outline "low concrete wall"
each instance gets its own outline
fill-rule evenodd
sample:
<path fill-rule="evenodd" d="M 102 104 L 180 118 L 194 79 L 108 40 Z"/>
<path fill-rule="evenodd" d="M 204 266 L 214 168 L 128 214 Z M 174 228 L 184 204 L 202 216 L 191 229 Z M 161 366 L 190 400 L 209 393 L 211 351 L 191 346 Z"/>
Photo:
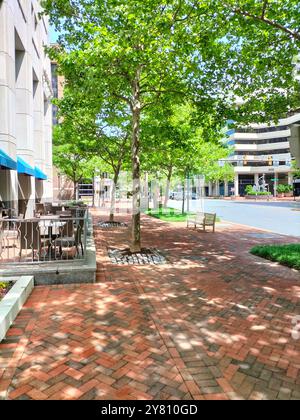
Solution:
<path fill-rule="evenodd" d="M 61 262 L 57 261 L 57 263 L 53 262 L 40 264 L 16 265 L 10 266 L 8 265 L 0 266 L 0 276 L 5 277 L 18 276 L 26 276 L 30 275 L 34 276 L 34 284 L 37 285 L 72 284 L 85 283 L 94 283 L 96 280 L 96 272 L 97 268 L 96 261 L 96 252 L 93 234 L 93 230 L 92 219 L 88 220 L 89 225 L 87 239 L 86 257 L 83 261 L 78 260 Z"/>
<path fill-rule="evenodd" d="M 1 281 L 15 281 L 14 285 L 4 297 L 0 303 L 0 342 L 3 340 L 9 328 L 22 308 L 32 291 L 34 286 L 34 280 L 33 276 L 23 276 L 18 279 L 16 278 L 11 278 L 1 279 Z"/>

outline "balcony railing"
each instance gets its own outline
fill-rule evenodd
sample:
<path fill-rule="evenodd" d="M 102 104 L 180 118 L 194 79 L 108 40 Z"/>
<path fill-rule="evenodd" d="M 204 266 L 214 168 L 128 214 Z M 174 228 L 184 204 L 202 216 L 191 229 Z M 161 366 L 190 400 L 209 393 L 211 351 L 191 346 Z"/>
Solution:
<path fill-rule="evenodd" d="M 63 215 L 48 215 L 30 219 L 0 219 L 0 265 L 19 264 L 31 264 L 52 263 L 85 260 L 86 256 L 88 221 L 88 214 L 87 210 L 80 217 Z"/>

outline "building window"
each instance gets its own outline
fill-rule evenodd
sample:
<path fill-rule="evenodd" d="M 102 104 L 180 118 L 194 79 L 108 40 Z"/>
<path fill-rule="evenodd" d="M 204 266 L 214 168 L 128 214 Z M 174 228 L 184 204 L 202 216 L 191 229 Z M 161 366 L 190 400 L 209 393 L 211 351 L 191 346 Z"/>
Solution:
<path fill-rule="evenodd" d="M 269 155 L 284 154 L 288 154 L 290 153 L 290 149 L 279 149 L 275 150 L 259 151 L 237 151 L 235 154 L 235 155 L 240 156 L 250 155 L 251 156 L 264 156 Z"/>
<path fill-rule="evenodd" d="M 235 144 L 238 145 L 245 145 L 249 144 L 262 145 L 266 144 L 277 143 L 288 142 L 288 138 L 286 137 L 281 137 L 279 138 L 265 139 L 257 140 L 239 139 L 235 140 Z"/>
<path fill-rule="evenodd" d="M 243 128 L 239 128 L 235 131 L 238 133 L 265 133 L 277 131 L 282 131 L 287 130 L 290 128 L 287 126 L 273 126 L 273 127 L 255 128 L 257 129 L 250 127 Z"/>

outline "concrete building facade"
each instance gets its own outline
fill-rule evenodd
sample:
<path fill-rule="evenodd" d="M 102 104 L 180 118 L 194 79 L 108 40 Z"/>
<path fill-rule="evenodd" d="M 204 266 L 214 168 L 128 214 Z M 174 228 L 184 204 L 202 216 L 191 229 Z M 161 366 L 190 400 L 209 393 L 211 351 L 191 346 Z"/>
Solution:
<path fill-rule="evenodd" d="M 251 124 L 250 126 L 231 131 L 230 134 L 229 144 L 235 149 L 233 155 L 228 160 L 234 165 L 235 176 L 234 185 L 232 185 L 232 193 L 236 196 L 244 196 L 246 185 L 257 185 L 263 176 L 270 192 L 274 193 L 278 184 L 292 185 L 293 181 L 292 166 L 292 160 L 296 156 L 291 154 L 292 135 L 294 128 L 300 121 L 300 113 L 297 113 L 284 119 L 279 120 L 278 124 Z M 230 189 L 227 188 L 226 195 L 230 195 Z"/>
<path fill-rule="evenodd" d="M 48 21 L 46 17 L 40 15 L 41 9 L 40 0 L 0 0 L 0 199 L 4 208 L 12 209 L 12 213 L 24 214 L 28 217 L 32 216 L 36 201 L 52 201 L 52 109 L 51 100 L 52 94 L 50 61 L 45 52 L 44 46 L 48 44 Z"/>

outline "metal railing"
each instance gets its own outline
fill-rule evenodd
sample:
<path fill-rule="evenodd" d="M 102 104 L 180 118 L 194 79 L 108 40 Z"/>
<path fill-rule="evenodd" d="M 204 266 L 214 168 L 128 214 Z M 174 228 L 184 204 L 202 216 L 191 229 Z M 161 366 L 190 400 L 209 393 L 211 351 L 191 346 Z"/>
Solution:
<path fill-rule="evenodd" d="M 50 215 L 42 216 L 30 219 L 0 219 L 0 265 L 21 264 L 33 264 L 65 262 L 85 260 L 87 247 L 88 211 L 86 210 L 82 216 L 82 211 L 80 216 Z"/>

